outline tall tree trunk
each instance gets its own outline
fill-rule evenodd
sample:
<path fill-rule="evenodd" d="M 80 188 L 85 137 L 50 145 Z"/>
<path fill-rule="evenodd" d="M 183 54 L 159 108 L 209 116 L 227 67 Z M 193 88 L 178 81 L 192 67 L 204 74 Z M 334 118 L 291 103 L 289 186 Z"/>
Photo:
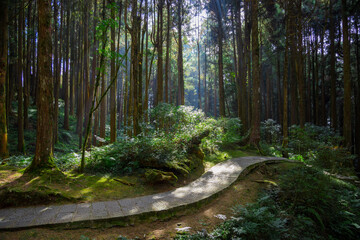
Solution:
<path fill-rule="evenodd" d="M 251 1 L 251 5 L 252 35 L 252 56 L 253 64 L 252 62 L 253 90 L 254 88 L 253 95 L 252 118 L 252 125 L 250 137 L 250 144 L 255 146 L 259 149 L 260 135 L 260 115 L 261 109 L 260 100 L 261 96 L 260 87 L 260 77 L 259 54 L 258 30 L 258 0 Z"/>
<path fill-rule="evenodd" d="M 291 67 L 290 76 L 290 100 L 291 98 L 290 105 L 291 103 L 290 119 L 291 125 L 295 125 L 299 123 L 298 118 L 298 107 L 299 109 L 298 102 L 298 96 L 297 69 L 296 65 L 297 65 L 296 61 L 297 57 L 297 52 L 296 35 L 295 37 L 296 31 L 296 20 L 297 22 L 296 15 L 295 2 L 293 1 L 289 1 L 289 11 L 290 39 L 290 69 Z"/>
<path fill-rule="evenodd" d="M 22 40 L 23 42 L 24 24 L 24 0 L 20 0 L 20 12 L 18 26 L 18 80 L 18 147 L 18 151 L 23 153 L 25 152 L 24 135 L 24 128 L 23 107 L 23 86 L 22 82 L 23 78 L 23 47 Z"/>
<path fill-rule="evenodd" d="M 171 0 L 167 0 L 167 20 L 168 20 L 167 24 L 166 43 L 166 53 L 165 72 L 165 102 L 167 103 L 171 102 L 169 100 L 169 82 L 171 81 L 170 78 L 170 55 L 171 41 L 171 37 L 170 33 L 172 21 L 171 20 L 171 9 L 170 11 L 171 4 Z"/>
<path fill-rule="evenodd" d="M 58 108 L 59 88 L 59 81 L 60 81 L 59 77 L 59 73 L 58 62 L 59 62 L 58 55 L 58 8 L 57 1 L 54 1 L 54 45 L 53 43 L 54 49 L 54 62 L 53 66 L 54 86 L 54 126 L 53 143 L 54 145 L 57 141 L 58 123 Z"/>
<path fill-rule="evenodd" d="M 27 16 L 27 21 L 26 19 L 27 25 L 27 34 L 26 53 L 26 57 L 24 57 L 24 61 L 26 61 L 26 73 L 24 73 L 24 128 L 27 129 L 29 128 L 28 110 L 30 102 L 30 89 L 29 84 L 31 76 L 31 69 L 30 67 L 31 61 L 30 55 L 31 57 L 31 50 L 30 46 L 31 42 L 31 37 L 30 30 L 31 24 L 32 18 L 31 20 L 32 3 L 28 3 Z"/>
<path fill-rule="evenodd" d="M 207 85 L 207 43 L 205 43 L 204 46 L 204 82 L 203 80 L 204 88 L 204 112 L 206 116 L 208 115 L 209 111 L 209 101 Z"/>
<path fill-rule="evenodd" d="M 343 134 L 345 142 L 345 147 L 351 147 L 352 143 L 351 138 L 351 80 L 350 57 L 350 45 L 348 27 L 347 9 L 346 4 L 346 0 L 342 0 L 342 10 L 343 32 L 343 41 L 344 61 L 343 65 L 344 77 L 344 107 Z"/>
<path fill-rule="evenodd" d="M 325 68 L 326 58 L 324 54 L 324 48 L 325 28 L 322 33 L 321 40 L 321 65 L 320 63 L 321 69 L 321 106 L 319 110 L 320 110 L 320 123 L 322 126 L 326 126 L 326 115 L 325 96 Z"/>
<path fill-rule="evenodd" d="M 312 99 L 311 88 L 312 90 L 311 83 L 315 82 L 311 78 L 312 68 L 311 53 L 310 40 L 308 40 L 307 43 L 307 52 L 308 64 L 307 62 L 308 68 L 308 75 L 307 94 L 308 98 L 307 103 L 307 122 L 312 122 L 314 118 L 312 116 Z"/>
<path fill-rule="evenodd" d="M 7 128 L 6 105 L 6 86 L 5 88 L 6 82 L 7 71 L 8 63 L 7 65 L 8 47 L 8 0 L 1 0 L 0 3 L 1 6 L 0 11 L 0 159 L 4 159 L 8 157 L 9 153 L 8 151 Z"/>
<path fill-rule="evenodd" d="M 289 32 L 288 14 L 287 7 L 285 7 L 285 17 L 286 37 L 285 48 L 284 57 L 284 61 L 283 82 L 283 127 L 283 138 L 282 147 L 283 151 L 282 153 L 283 157 L 287 158 L 288 156 L 287 148 L 288 144 L 288 56 L 289 38 L 290 30 Z"/>
<path fill-rule="evenodd" d="M 218 34 L 218 45 L 219 49 L 218 56 L 218 61 L 219 73 L 218 77 L 219 81 L 219 112 L 221 117 L 225 117 L 225 97 L 224 88 L 223 69 L 223 32 L 221 15 L 220 8 L 219 11 L 217 18 L 218 30 L 217 28 Z"/>
<path fill-rule="evenodd" d="M 65 101 L 64 110 L 64 128 L 65 130 L 69 130 L 69 82 L 68 78 L 69 74 L 68 75 L 69 65 L 69 37 L 70 31 L 69 33 L 70 23 L 70 6 L 68 1 L 66 4 L 66 13 L 67 11 L 66 18 L 66 28 L 65 49 L 65 58 L 64 65 L 65 63 L 63 80 L 64 90 L 64 103 Z M 87 35 L 86 32 L 85 35 Z"/>
<path fill-rule="evenodd" d="M 155 106 L 163 102 L 163 80 L 164 82 L 163 75 L 163 12 L 164 0 L 158 0 L 158 6 L 157 4 L 158 9 L 157 28 L 158 26 L 157 33 L 157 38 L 156 42 L 158 54 L 157 65 L 157 89 L 155 101 Z"/>
<path fill-rule="evenodd" d="M 200 4 L 199 2 L 199 7 L 197 17 L 197 30 L 198 34 L 197 41 L 197 45 L 198 69 L 198 105 L 199 109 L 202 109 L 201 98 L 201 73 L 200 56 L 200 20 L 199 22 L 200 14 Z"/>
<path fill-rule="evenodd" d="M 92 94 L 91 89 L 93 89 L 92 83 L 90 81 L 90 53 L 89 30 L 89 13 L 91 10 L 90 2 L 89 0 L 85 0 L 84 3 L 84 13 L 85 17 L 84 22 L 84 63 L 83 67 L 84 75 L 83 73 L 84 79 L 84 92 L 85 96 L 84 101 L 84 110 L 85 108 L 84 115 L 84 133 L 83 133 L 86 138 L 89 137 L 91 138 L 92 134 L 90 133 L 86 136 L 89 122 L 90 124 L 92 119 L 89 120 L 91 106 L 92 100 Z M 87 148 L 91 147 L 91 139 L 87 142 L 88 144 Z M 91 128 L 89 128 L 90 132 Z"/>
<path fill-rule="evenodd" d="M 335 66 L 336 62 L 335 53 L 335 26 L 333 13 L 332 9 L 334 2 L 334 0 L 330 0 L 330 71 L 331 91 L 331 107 L 330 116 L 331 126 L 335 131 L 337 128 L 337 119 L 336 100 L 336 73 Z"/>
<path fill-rule="evenodd" d="M 76 57 L 75 38 L 74 34 L 70 34 L 70 44 L 71 48 L 70 63 L 70 94 L 69 98 L 70 106 L 69 114 L 72 116 L 74 116 L 75 110 L 75 85 L 76 87 L 75 80 L 76 72 L 75 68 L 76 64 Z M 73 24 L 72 25 L 72 30 L 75 34 L 76 25 L 75 19 L 70 15 L 71 21 L 75 23 Z"/>
<path fill-rule="evenodd" d="M 38 93 L 40 97 L 37 98 L 37 107 L 38 111 L 37 117 L 36 140 L 36 149 L 34 158 L 28 170 L 28 171 L 35 170 L 38 168 L 54 168 L 53 157 L 53 121 L 54 123 L 53 114 L 54 107 L 53 100 L 53 84 L 51 66 L 52 63 L 51 58 L 52 53 L 51 30 L 51 0 L 38 0 L 39 28 L 39 36 L 38 40 L 39 44 L 38 46 L 39 72 Z"/>
<path fill-rule="evenodd" d="M 185 103 L 185 99 L 184 94 L 185 96 L 184 87 L 184 82 L 183 61 L 183 51 L 182 36 L 182 32 L 183 12 L 183 0 L 178 0 L 177 12 L 178 16 L 178 22 L 177 26 L 178 34 L 178 42 L 177 40 L 178 46 L 178 57 L 177 61 L 178 67 L 178 98 L 177 105 L 184 105 Z"/>
<path fill-rule="evenodd" d="M 125 86 L 124 101 L 124 128 L 129 125 L 130 120 L 128 120 L 128 114 L 129 104 L 128 106 L 129 100 L 129 93 L 128 89 L 129 85 L 128 63 L 128 59 L 126 59 L 125 62 L 125 77 L 124 82 Z M 127 1 L 125 1 L 124 21 L 125 26 L 127 26 L 127 12 L 128 8 Z M 128 47 L 128 41 L 127 34 L 128 32 L 126 28 L 124 33 L 125 35 L 125 49 L 129 48 Z"/>
<path fill-rule="evenodd" d="M 314 82 L 315 86 L 314 87 L 314 103 L 315 101 L 314 110 L 315 124 L 319 125 L 320 123 L 320 114 L 319 107 L 320 103 L 319 94 L 319 70 L 318 53 L 318 37 L 316 33 L 315 34 L 315 45 L 313 51 L 314 56 L 313 57 L 313 64 Z"/>
<path fill-rule="evenodd" d="M 297 34 L 297 50 L 298 48 L 297 57 L 297 65 L 296 63 L 297 71 L 298 92 L 299 96 L 299 123 L 301 128 L 303 128 L 305 124 L 306 118 L 305 106 L 306 104 L 304 89 L 304 73 L 303 68 L 304 64 L 303 51 L 303 46 L 302 25 L 302 0 L 299 0 L 296 2 L 297 6 L 297 18 L 296 22 L 297 26 L 296 28 Z"/>
<path fill-rule="evenodd" d="M 83 26 L 84 25 L 80 23 L 79 25 L 80 31 L 78 38 L 79 45 L 78 62 L 78 67 L 77 96 L 78 97 L 77 104 L 77 132 L 79 136 L 79 148 L 83 147 L 82 146 L 83 129 L 84 115 L 84 88 L 83 84 L 84 80 L 84 74 L 83 70 L 84 60 L 84 51 L 83 40 L 82 42 L 84 31 Z"/>
<path fill-rule="evenodd" d="M 281 83 L 281 77 L 280 62 L 280 58 L 281 56 L 279 52 L 277 59 L 277 91 L 278 95 L 277 97 L 278 103 L 277 101 L 278 109 L 278 122 L 282 124 L 283 122 L 283 112 L 282 108 L 283 108 L 282 100 Z"/>
<path fill-rule="evenodd" d="M 252 81 L 251 72 L 251 53 L 250 55 L 251 47 L 250 41 L 251 29 L 251 16 L 249 12 L 250 10 L 250 1 L 245 1 L 244 4 L 245 25 L 245 55 L 244 59 L 246 59 L 245 68 L 246 77 L 244 77 L 248 80 L 247 87 L 247 97 L 248 95 L 247 102 L 247 112 L 246 114 L 248 118 L 247 121 L 247 125 L 249 129 L 252 119 L 252 98 L 251 79 Z"/>
<path fill-rule="evenodd" d="M 110 92 L 110 143 L 112 143 L 116 141 L 116 87 L 116 80 L 111 87 Z M 115 52 L 115 27 L 113 24 L 111 27 L 111 52 Z M 111 60 L 111 78 L 112 80 L 115 76 L 115 60 L 113 57 Z M 111 17 L 115 22 L 115 10 L 113 6 L 111 9 Z"/>
<path fill-rule="evenodd" d="M 107 100 L 108 99 L 104 98 L 100 106 L 100 138 L 104 139 L 102 141 L 105 139 L 106 131 L 105 133 L 106 117 L 106 104 Z M 106 84 L 105 83 L 105 76 L 104 72 L 106 71 L 102 71 L 101 76 L 101 95 L 104 95 L 105 93 Z M 103 22 L 105 20 L 106 12 L 105 1 L 107 0 L 103 0 L 102 11 L 102 18 Z M 100 142 L 99 146 L 103 145 L 103 142 Z M 106 66 L 103 67 L 106 68 Z"/>
<path fill-rule="evenodd" d="M 140 38 L 139 40 L 140 34 L 141 18 L 137 12 L 138 7 L 137 4 L 137 0 L 132 0 L 132 27 L 130 32 L 131 34 L 131 77 L 133 84 L 132 90 L 133 102 L 133 130 L 134 136 L 137 136 L 140 132 L 138 111 L 139 107 L 138 102 L 139 101 L 138 96 L 138 90 L 140 86 L 139 74 L 140 68 Z M 158 96 L 158 100 L 160 100 L 159 95 Z M 162 69 L 162 64 L 161 67 Z M 162 102 L 162 97 L 161 100 Z"/>
<path fill-rule="evenodd" d="M 148 27 L 148 11 L 149 13 L 148 4 L 148 0 L 145 0 L 145 25 L 144 23 L 146 37 L 145 44 L 145 93 L 143 105 L 143 111 L 145 115 L 144 120 L 146 124 L 148 121 L 148 114 L 147 109 L 148 111 L 148 100 L 149 82 L 150 75 L 148 72 L 148 44 L 149 40 Z"/>
<path fill-rule="evenodd" d="M 94 1 L 94 10 L 93 17 L 94 21 L 93 26 L 93 39 L 92 54 L 93 58 L 92 65 L 92 81 L 94 84 L 97 72 L 96 66 L 97 68 L 97 49 L 98 45 L 96 35 L 97 17 L 97 1 Z M 97 109 L 94 113 L 94 119 L 93 136 L 92 141 L 94 146 L 98 145 L 97 144 L 97 141 L 95 136 L 97 136 L 99 129 L 99 110 Z M 97 103 L 99 96 L 99 89 L 97 88 L 95 95 L 96 100 L 95 103 Z"/>
<path fill-rule="evenodd" d="M 359 19 L 358 15 L 355 19 L 355 24 L 356 32 L 355 37 L 356 35 L 356 58 L 357 76 L 357 80 L 355 85 L 356 89 L 355 88 L 356 94 L 356 108 L 355 113 L 356 111 L 355 119 L 357 119 L 355 123 L 355 152 L 359 157 L 360 155 L 360 122 L 358 119 L 360 119 L 360 65 L 359 46 L 359 27 L 358 23 Z"/>
<path fill-rule="evenodd" d="M 236 31 L 237 47 L 238 61 L 238 65 L 237 69 L 238 71 L 239 93 L 241 97 L 240 98 L 240 103 L 238 103 L 241 110 L 240 111 L 240 118 L 245 130 L 249 129 L 248 125 L 247 116 L 247 101 L 246 80 L 246 68 L 243 50 L 244 47 L 242 35 L 242 24 L 241 13 L 240 2 L 238 2 L 238 8 L 236 14 Z"/>

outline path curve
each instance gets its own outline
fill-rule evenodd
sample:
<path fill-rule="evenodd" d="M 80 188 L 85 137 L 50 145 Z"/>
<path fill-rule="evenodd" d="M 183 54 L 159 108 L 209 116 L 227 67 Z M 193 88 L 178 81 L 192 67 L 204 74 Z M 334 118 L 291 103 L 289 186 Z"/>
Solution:
<path fill-rule="evenodd" d="M 251 156 L 231 159 L 218 164 L 214 166 L 196 180 L 185 186 L 167 192 L 139 197 L 117 200 L 100 202 L 45 206 L 0 209 L 0 230 L 34 227 L 48 225 L 70 225 L 100 221 L 117 221 L 121 225 L 121 220 L 126 220 L 134 216 L 146 215 L 155 219 L 159 218 L 159 215 L 165 215 L 169 212 L 202 202 L 207 199 L 218 194 L 236 181 L 240 174 L 262 162 L 267 162 L 290 161 L 287 159 L 283 158 Z"/>

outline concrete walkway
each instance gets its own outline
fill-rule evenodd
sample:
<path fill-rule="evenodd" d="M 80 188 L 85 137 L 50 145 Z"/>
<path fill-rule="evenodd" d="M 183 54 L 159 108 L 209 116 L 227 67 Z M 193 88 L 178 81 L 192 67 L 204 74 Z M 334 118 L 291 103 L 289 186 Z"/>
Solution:
<path fill-rule="evenodd" d="M 14 208 L 0 209 L 0 229 L 11 229 L 31 227 L 58 224 L 75 224 L 97 220 L 119 220 L 143 214 L 155 215 L 183 207 L 201 202 L 225 189 L 235 182 L 236 180 L 243 171 L 253 165 L 263 162 L 287 160 L 283 158 L 265 157 L 254 156 L 231 159 L 221 163 L 217 164 L 195 181 L 183 187 L 178 188 L 174 190 L 162 193 L 140 197 L 109 201 L 101 202 L 85 203 L 61 205 L 28 207 L 24 208 Z"/>

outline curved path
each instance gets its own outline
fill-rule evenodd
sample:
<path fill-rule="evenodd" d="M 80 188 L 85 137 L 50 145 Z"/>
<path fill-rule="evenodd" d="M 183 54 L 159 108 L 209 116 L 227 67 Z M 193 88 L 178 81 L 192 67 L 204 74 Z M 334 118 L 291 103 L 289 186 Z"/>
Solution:
<path fill-rule="evenodd" d="M 69 225 L 93 222 L 94 220 L 117 221 L 120 225 L 131 217 L 147 215 L 155 219 L 175 211 L 183 209 L 187 206 L 197 204 L 217 194 L 228 187 L 237 180 L 238 176 L 246 170 L 248 170 L 260 163 L 265 162 L 286 161 L 287 159 L 282 158 L 253 156 L 231 159 L 221 163 L 217 164 L 195 181 L 185 186 L 167 192 L 151 195 L 133 198 L 101 202 L 85 203 L 61 205 L 28 207 L 24 208 L 14 208 L 0 209 L 0 229 L 11 229 L 31 227 L 56 224 Z"/>

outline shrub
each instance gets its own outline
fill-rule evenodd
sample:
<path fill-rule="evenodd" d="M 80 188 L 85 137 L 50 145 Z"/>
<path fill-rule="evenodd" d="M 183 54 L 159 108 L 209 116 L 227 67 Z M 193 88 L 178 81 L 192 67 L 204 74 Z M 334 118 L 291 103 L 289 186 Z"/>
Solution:
<path fill-rule="evenodd" d="M 261 132 L 261 139 L 267 143 L 270 144 L 275 144 L 280 143 L 281 137 L 281 128 L 280 124 L 277 124 L 275 120 L 271 119 L 268 119 L 263 122 L 261 122 L 260 130 Z"/>
<path fill-rule="evenodd" d="M 317 152 L 316 156 L 316 160 L 313 161 L 316 166 L 323 168 L 333 173 L 344 172 L 353 172 L 353 167 L 352 163 L 354 159 L 355 156 L 350 154 L 347 149 L 343 148 L 331 147 L 321 147 Z"/>
<path fill-rule="evenodd" d="M 330 127 L 318 126 L 311 124 L 307 123 L 304 128 L 300 128 L 298 125 L 294 125 L 289 128 L 289 149 L 293 152 L 299 154 L 305 155 L 305 153 L 312 150 L 316 150 L 323 146 L 339 146 L 341 142 L 342 138 L 334 131 Z"/>

